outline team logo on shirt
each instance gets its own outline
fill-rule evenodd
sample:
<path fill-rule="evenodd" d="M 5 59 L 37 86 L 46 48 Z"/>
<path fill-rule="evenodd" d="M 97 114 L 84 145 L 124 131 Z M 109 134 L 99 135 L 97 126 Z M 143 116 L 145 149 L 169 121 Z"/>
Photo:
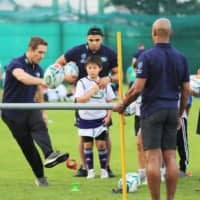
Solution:
<path fill-rule="evenodd" d="M 143 69 L 142 70 L 143 64 L 142 60 L 141 62 L 138 63 L 137 68 L 137 72 L 138 74 L 142 73 Z"/>
<path fill-rule="evenodd" d="M 98 99 L 102 99 L 104 96 L 104 95 L 103 91 L 99 90 L 99 91 L 94 94 L 93 94 L 92 98 Z"/>
<path fill-rule="evenodd" d="M 101 57 L 102 62 L 107 62 L 108 58 L 106 57 Z"/>
<path fill-rule="evenodd" d="M 85 63 L 85 58 L 86 60 L 87 55 L 88 54 L 84 53 L 82 55 L 81 53 L 81 58 L 80 63 Z"/>
<path fill-rule="evenodd" d="M 38 72 L 34 74 L 37 76 L 35 77 L 40 77 L 40 73 Z"/>
<path fill-rule="evenodd" d="M 25 58 L 25 63 L 28 64 L 29 62 L 27 58 Z"/>

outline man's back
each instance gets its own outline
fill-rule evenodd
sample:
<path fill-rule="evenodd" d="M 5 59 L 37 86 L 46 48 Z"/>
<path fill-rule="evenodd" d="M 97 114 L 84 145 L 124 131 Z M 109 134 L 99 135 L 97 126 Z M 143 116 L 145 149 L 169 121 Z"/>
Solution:
<path fill-rule="evenodd" d="M 144 89 L 142 94 L 143 100 L 142 110 L 142 115 L 147 114 L 147 115 L 160 108 L 177 108 L 177 102 L 179 98 L 180 89 L 182 82 L 186 82 L 190 80 L 188 80 L 188 67 L 187 62 L 184 56 L 176 50 L 168 43 L 158 43 L 152 48 L 144 52 L 141 56 L 138 61 L 137 78 L 147 78 L 147 82 Z"/>

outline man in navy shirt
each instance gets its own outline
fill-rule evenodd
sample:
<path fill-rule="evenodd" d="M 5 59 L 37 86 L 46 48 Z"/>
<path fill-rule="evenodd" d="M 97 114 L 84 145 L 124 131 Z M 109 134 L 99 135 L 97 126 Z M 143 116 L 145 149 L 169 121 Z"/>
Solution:
<path fill-rule="evenodd" d="M 37 110 L 2 110 L 2 118 L 9 128 L 24 154 L 32 169 L 36 177 L 35 183 L 39 186 L 47 186 L 48 182 L 44 176 L 43 164 L 39 154 L 34 144 L 33 138 L 41 148 L 46 158 L 45 163 L 45 167 L 49 168 L 54 166 L 61 162 L 65 161 L 70 154 L 66 153 L 53 152 L 52 146 L 46 125 L 44 125 L 48 123 L 48 118 L 44 110 L 41 111 Z M 20 57 L 13 59 L 7 67 L 6 70 L 6 75 L 3 98 L 3 103 L 35 103 L 35 99 L 38 102 L 43 102 L 43 86 L 46 84 L 42 78 L 43 74 L 42 69 L 39 65 L 40 62 L 43 58 L 46 52 L 48 43 L 43 39 L 39 37 L 31 37 L 29 44 L 27 53 Z"/>
<path fill-rule="evenodd" d="M 98 84 L 100 88 L 104 88 L 106 87 L 108 83 L 116 83 L 118 80 L 117 56 L 116 52 L 112 49 L 102 44 L 104 38 L 101 29 L 95 26 L 91 28 L 90 28 L 87 35 L 87 43 L 75 47 L 69 50 L 55 62 L 63 66 L 67 64 L 67 62 L 74 61 L 75 61 L 79 68 L 79 75 L 78 77 L 74 76 L 69 76 L 65 75 L 64 80 L 69 83 L 71 84 L 76 83 L 76 81 L 83 77 L 87 76 L 87 74 L 85 68 L 85 61 L 88 56 L 95 55 L 100 56 L 103 64 L 103 68 L 99 75 L 101 78 L 98 82 Z M 87 176 L 86 163 L 83 150 L 83 141 L 82 137 L 80 137 L 79 142 L 79 151 L 81 162 L 82 167 L 80 168 L 78 172 L 75 176 Z M 106 141 L 108 151 L 107 164 L 107 168 L 109 176 L 109 177 L 113 177 L 114 175 L 110 169 L 109 166 L 110 157 L 111 149 L 111 143 L 109 135 L 108 134 Z M 111 76 L 109 76 L 109 71 L 113 72 Z"/>
<path fill-rule="evenodd" d="M 178 176 L 178 169 L 176 161 L 176 146 L 177 126 L 180 130 L 182 114 L 187 105 L 187 101 L 189 96 L 189 71 L 186 59 L 180 52 L 173 48 L 169 41 L 169 37 L 172 35 L 171 24 L 169 20 L 165 18 L 162 18 L 155 21 L 152 28 L 152 36 L 154 43 L 154 47 L 144 52 L 139 58 L 137 66 L 137 71 L 136 80 L 134 84 L 122 101 L 118 102 L 113 110 L 122 113 L 126 106 L 130 104 L 133 101 L 142 93 L 141 117 L 141 128 L 143 147 L 147 164 L 147 175 L 148 183 L 151 194 L 153 200 L 160 200 L 160 184 L 161 180 L 160 169 L 160 163 L 163 156 L 166 168 L 166 182 L 167 200 L 172 200 L 174 197 Z M 181 94 L 180 105 L 178 110 L 178 101 L 180 92 Z"/>

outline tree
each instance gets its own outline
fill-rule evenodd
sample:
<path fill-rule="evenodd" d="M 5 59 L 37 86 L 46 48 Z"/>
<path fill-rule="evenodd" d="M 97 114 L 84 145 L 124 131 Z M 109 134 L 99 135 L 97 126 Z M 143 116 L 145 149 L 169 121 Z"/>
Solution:
<path fill-rule="evenodd" d="M 200 6 L 200 2 L 199 4 L 198 0 L 188 0 L 184 1 L 172 0 L 152 0 L 154 1 L 146 0 L 110 0 L 110 4 L 111 3 L 116 6 L 123 5 L 130 10 L 131 13 L 139 13 L 156 15 L 161 14 L 175 14 L 173 15 L 180 14 L 195 14 L 199 13 Z"/>

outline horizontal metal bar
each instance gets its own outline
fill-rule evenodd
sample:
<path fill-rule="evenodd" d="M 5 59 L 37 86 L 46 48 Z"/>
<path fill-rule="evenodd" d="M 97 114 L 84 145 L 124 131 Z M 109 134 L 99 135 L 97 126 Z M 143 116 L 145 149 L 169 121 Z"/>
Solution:
<path fill-rule="evenodd" d="M 101 110 L 105 109 L 106 110 L 111 109 L 117 104 L 113 103 L 92 104 L 82 103 L 0 103 L 0 109 L 3 110 L 37 110 L 41 109 L 48 110 Z"/>

